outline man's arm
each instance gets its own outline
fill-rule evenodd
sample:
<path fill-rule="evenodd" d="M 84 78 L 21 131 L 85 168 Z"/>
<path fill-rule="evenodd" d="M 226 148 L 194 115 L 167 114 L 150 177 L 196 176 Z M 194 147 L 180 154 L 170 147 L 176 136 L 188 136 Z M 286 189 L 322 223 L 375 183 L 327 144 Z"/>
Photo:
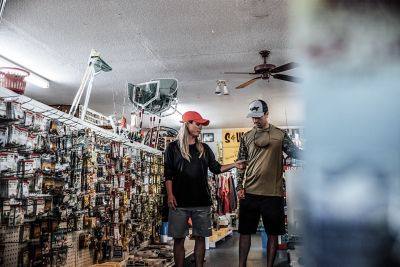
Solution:
<path fill-rule="evenodd" d="M 248 151 L 246 146 L 245 141 L 242 136 L 240 143 L 240 145 L 238 153 L 238 160 L 240 160 L 244 162 L 248 159 Z M 238 168 L 238 177 L 236 190 L 239 191 L 243 190 L 243 184 L 245 172 L 245 166 Z"/>
<path fill-rule="evenodd" d="M 283 143 L 283 150 L 289 157 L 299 159 L 301 158 L 303 154 L 302 150 L 297 147 L 292 141 L 286 132 L 285 133 Z"/>

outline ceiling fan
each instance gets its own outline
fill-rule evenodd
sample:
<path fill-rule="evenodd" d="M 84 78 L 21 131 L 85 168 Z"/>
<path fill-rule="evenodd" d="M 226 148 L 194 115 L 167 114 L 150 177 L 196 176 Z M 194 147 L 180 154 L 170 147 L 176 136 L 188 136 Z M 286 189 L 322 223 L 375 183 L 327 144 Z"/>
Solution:
<path fill-rule="evenodd" d="M 260 65 L 256 65 L 254 68 L 254 72 L 224 72 L 224 74 L 240 74 L 261 75 L 256 77 L 237 86 L 236 89 L 241 89 L 246 87 L 253 83 L 259 79 L 263 79 L 265 80 L 271 77 L 282 80 L 292 82 L 298 83 L 302 80 L 300 78 L 279 73 L 285 71 L 295 68 L 299 66 L 299 63 L 291 62 L 277 67 L 272 64 L 267 64 L 267 59 L 270 53 L 271 52 L 267 50 L 263 50 L 258 53 L 263 57 L 264 63 Z"/>

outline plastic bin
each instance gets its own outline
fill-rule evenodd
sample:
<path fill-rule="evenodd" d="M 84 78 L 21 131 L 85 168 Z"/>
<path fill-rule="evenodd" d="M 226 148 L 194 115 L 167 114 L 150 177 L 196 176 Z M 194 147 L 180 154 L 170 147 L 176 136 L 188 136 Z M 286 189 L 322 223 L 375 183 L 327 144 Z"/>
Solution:
<path fill-rule="evenodd" d="M 162 222 L 161 229 L 161 233 L 159 234 L 164 235 L 168 235 L 168 222 Z"/>
<path fill-rule="evenodd" d="M 262 248 L 265 249 L 266 249 L 267 245 L 268 238 L 264 228 L 263 226 L 261 230 L 261 234 Z"/>
<path fill-rule="evenodd" d="M 163 222 L 161 226 L 160 233 L 161 241 L 162 243 L 166 243 L 168 240 L 168 222 Z"/>

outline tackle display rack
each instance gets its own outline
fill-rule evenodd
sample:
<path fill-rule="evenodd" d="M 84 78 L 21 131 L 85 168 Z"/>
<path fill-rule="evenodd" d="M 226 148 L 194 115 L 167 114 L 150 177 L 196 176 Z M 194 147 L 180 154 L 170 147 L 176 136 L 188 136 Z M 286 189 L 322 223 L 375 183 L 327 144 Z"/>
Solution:
<path fill-rule="evenodd" d="M 160 151 L 117 135 L 25 96 L 17 94 L 7 89 L 0 88 L 0 248 L 0 266 L 85 266 L 108 261 L 121 261 L 145 244 L 159 242 L 161 218 L 160 212 L 162 204 L 161 186 L 163 182 L 163 159 Z"/>

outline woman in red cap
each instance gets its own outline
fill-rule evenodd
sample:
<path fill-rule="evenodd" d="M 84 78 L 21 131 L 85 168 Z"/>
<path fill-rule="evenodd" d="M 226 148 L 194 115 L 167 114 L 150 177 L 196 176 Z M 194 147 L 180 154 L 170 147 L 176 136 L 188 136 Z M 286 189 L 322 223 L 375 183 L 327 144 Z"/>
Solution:
<path fill-rule="evenodd" d="M 215 174 L 226 172 L 234 167 L 243 168 L 241 160 L 231 164 L 221 165 L 216 160 L 214 154 L 208 145 L 200 142 L 198 138 L 203 126 L 209 125 L 209 120 L 203 118 L 198 112 L 192 111 L 188 111 L 182 115 L 182 125 L 176 141 L 170 143 L 167 147 L 165 153 L 165 166 L 164 168 L 168 198 L 169 216 L 168 235 L 174 238 L 174 254 L 175 266 L 180 267 L 184 267 L 184 257 L 185 255 L 184 244 L 185 237 L 189 234 L 188 227 L 188 219 L 191 218 L 192 222 L 192 235 L 195 240 L 195 248 L 194 253 L 197 267 L 203 266 L 205 251 L 205 237 L 211 236 L 212 232 L 211 223 L 211 199 L 210 190 L 208 186 L 208 169 Z"/>

